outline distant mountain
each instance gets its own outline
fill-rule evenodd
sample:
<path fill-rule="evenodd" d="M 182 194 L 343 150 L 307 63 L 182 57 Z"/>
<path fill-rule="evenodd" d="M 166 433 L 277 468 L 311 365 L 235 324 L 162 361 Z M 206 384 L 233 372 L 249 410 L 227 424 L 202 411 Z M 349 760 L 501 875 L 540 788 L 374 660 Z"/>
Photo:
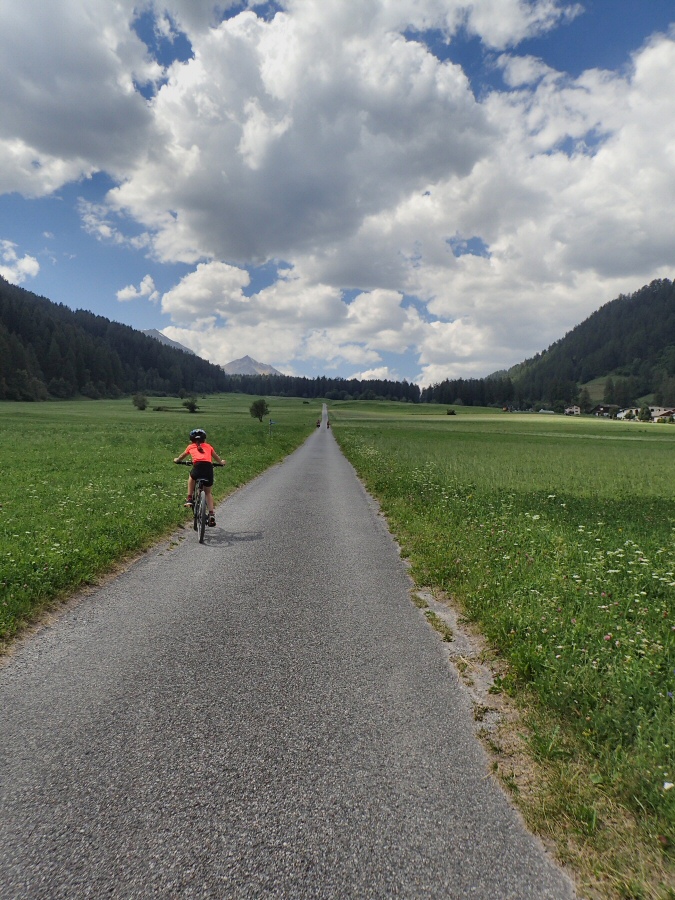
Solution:
<path fill-rule="evenodd" d="M 142 333 L 159 341 L 165 345 L 192 355 L 196 355 L 193 351 L 180 343 L 172 340 L 156 329 L 150 329 L 148 330 L 144 330 Z"/>
<path fill-rule="evenodd" d="M 221 367 L 226 374 L 233 375 L 281 375 L 283 374 L 270 365 L 260 363 L 247 355 L 239 359 L 234 360 Z"/>

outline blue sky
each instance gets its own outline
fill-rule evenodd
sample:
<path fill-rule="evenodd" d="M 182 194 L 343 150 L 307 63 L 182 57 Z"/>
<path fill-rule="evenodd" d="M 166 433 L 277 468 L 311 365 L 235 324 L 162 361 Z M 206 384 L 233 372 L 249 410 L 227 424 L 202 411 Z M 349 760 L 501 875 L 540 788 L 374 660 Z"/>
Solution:
<path fill-rule="evenodd" d="M 0 274 L 36 293 L 143 329 L 155 328 L 220 364 L 247 354 L 291 374 L 405 378 L 427 384 L 449 377 L 481 376 L 513 364 L 546 347 L 608 300 L 675 272 L 675 158 L 675 4 L 669 0 L 293 0 L 263 4 L 202 0 L 87 0 L 28 0 L 0 12 Z"/>

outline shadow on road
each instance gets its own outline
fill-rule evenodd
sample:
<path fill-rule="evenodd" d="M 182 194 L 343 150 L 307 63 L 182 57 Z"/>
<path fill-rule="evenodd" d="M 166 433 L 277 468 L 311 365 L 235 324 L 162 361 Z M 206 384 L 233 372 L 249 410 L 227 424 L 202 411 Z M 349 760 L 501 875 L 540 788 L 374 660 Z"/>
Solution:
<path fill-rule="evenodd" d="M 205 546 L 230 546 L 236 543 L 263 540 L 263 533 L 259 531 L 257 532 L 232 532 L 217 527 L 214 529 L 209 529 L 205 537 Z"/>

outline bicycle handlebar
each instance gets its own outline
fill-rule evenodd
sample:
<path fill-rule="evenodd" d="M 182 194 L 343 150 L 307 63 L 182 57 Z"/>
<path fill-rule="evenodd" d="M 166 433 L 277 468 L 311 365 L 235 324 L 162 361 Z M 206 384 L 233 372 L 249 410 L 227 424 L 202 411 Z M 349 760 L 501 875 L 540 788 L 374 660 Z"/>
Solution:
<path fill-rule="evenodd" d="M 194 463 L 184 460 L 176 462 L 174 459 L 174 463 L 178 465 L 182 465 L 192 467 Z M 224 467 L 226 463 L 220 462 L 222 463 L 213 462 L 213 467 Z"/>

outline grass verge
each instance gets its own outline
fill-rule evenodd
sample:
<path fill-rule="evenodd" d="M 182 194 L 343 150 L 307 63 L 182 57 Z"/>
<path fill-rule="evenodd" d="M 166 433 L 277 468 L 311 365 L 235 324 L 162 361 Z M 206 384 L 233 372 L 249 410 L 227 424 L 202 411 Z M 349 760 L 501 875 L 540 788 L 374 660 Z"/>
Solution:
<path fill-rule="evenodd" d="M 476 623 L 500 659 L 498 687 L 522 708 L 522 738 L 503 730 L 496 739 L 498 771 L 532 827 L 555 843 L 560 858 L 576 869 L 587 896 L 662 899 L 675 897 L 675 741 L 673 701 L 675 686 L 675 626 L 672 601 L 675 594 L 675 519 L 670 498 L 675 431 L 665 426 L 514 416 L 460 414 L 445 420 L 391 410 L 389 419 L 382 405 L 375 417 L 332 408 L 333 433 L 380 504 L 410 563 L 416 583 L 451 595 L 471 622 Z"/>

